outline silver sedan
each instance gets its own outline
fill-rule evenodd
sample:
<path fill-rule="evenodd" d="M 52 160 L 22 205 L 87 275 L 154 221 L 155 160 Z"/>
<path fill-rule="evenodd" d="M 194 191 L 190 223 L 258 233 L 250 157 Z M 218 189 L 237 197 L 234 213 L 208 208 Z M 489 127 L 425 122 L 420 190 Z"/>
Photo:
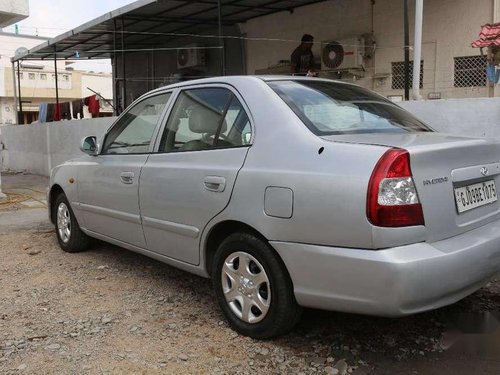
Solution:
<path fill-rule="evenodd" d="M 247 76 L 215 78 L 171 85 L 143 95 L 120 116 L 102 138 L 85 137 L 80 148 L 86 155 L 53 168 L 49 196 L 49 210 L 61 248 L 69 253 L 84 250 L 93 236 L 196 274 L 212 278 L 217 300 L 233 329 L 255 338 L 268 338 L 288 332 L 299 320 L 302 306 L 382 316 L 401 316 L 433 309 L 456 302 L 478 289 L 500 270 L 500 209 L 496 188 L 500 180 L 500 142 L 490 139 L 476 139 L 440 134 L 383 97 L 354 85 L 322 79 Z"/>

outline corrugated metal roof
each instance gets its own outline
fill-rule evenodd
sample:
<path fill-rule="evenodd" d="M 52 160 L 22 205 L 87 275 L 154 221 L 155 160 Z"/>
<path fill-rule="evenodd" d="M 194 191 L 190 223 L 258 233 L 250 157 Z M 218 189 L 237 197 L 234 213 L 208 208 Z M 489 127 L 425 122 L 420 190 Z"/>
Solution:
<path fill-rule="evenodd" d="M 55 56 L 59 59 L 75 59 L 110 58 L 122 45 L 115 45 L 116 41 L 121 42 L 122 32 L 127 50 L 150 48 L 167 43 L 181 33 L 200 34 L 216 28 L 218 23 L 218 0 L 140 0 L 106 14 L 52 39 L 36 47 L 21 55 L 14 57 L 12 61 L 31 59 L 51 59 Z M 221 0 L 222 25 L 232 25 L 244 22 L 250 19 L 282 11 L 291 11 L 295 8 L 327 0 Z"/>

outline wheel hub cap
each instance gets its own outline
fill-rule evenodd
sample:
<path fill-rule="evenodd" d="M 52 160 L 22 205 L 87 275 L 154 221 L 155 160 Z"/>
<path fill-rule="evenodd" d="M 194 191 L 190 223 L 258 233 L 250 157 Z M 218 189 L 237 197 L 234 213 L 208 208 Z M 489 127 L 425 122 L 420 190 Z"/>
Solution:
<path fill-rule="evenodd" d="M 232 312 L 240 319 L 248 323 L 257 323 L 264 319 L 269 310 L 271 298 L 270 282 L 264 268 L 256 258 L 245 252 L 234 252 L 226 258 L 222 271 L 222 285 L 225 298 Z"/>
<path fill-rule="evenodd" d="M 242 293 L 249 296 L 250 297 L 255 291 L 255 287 L 254 283 L 250 280 L 241 276 L 239 282 L 240 287 L 238 290 Z"/>

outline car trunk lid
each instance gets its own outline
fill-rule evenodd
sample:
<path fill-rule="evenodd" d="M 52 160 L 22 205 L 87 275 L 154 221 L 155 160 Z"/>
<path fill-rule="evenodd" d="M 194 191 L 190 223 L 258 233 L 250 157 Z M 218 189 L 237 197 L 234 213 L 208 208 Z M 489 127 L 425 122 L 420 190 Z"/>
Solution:
<path fill-rule="evenodd" d="M 434 133 L 379 134 L 361 134 L 326 136 L 321 138 L 329 141 L 376 145 L 406 149 L 410 155 L 410 164 L 415 184 L 424 215 L 427 241 L 438 241 L 465 232 L 500 218 L 500 209 L 499 202 L 496 198 L 496 187 L 500 186 L 500 140 L 490 139 L 477 139 Z M 462 204 L 456 202 L 456 195 Z"/>

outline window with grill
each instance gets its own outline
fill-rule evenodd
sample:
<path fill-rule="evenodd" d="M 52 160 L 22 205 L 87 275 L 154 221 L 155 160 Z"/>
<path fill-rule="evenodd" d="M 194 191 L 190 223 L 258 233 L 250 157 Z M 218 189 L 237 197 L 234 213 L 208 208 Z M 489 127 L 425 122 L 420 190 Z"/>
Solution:
<path fill-rule="evenodd" d="M 477 55 L 479 56 L 454 57 L 454 87 L 479 87 L 486 86 L 487 80 L 486 70 L 487 62 L 486 56 Z"/>
<path fill-rule="evenodd" d="M 404 61 L 400 62 L 392 62 L 392 89 L 397 90 L 401 90 L 405 88 L 405 66 Z M 423 87 L 424 65 L 424 60 L 421 60 L 420 65 L 420 85 L 421 90 Z M 413 76 L 413 61 L 409 61 L 409 68 L 410 69 L 409 76 L 409 87 L 412 88 Z"/>

